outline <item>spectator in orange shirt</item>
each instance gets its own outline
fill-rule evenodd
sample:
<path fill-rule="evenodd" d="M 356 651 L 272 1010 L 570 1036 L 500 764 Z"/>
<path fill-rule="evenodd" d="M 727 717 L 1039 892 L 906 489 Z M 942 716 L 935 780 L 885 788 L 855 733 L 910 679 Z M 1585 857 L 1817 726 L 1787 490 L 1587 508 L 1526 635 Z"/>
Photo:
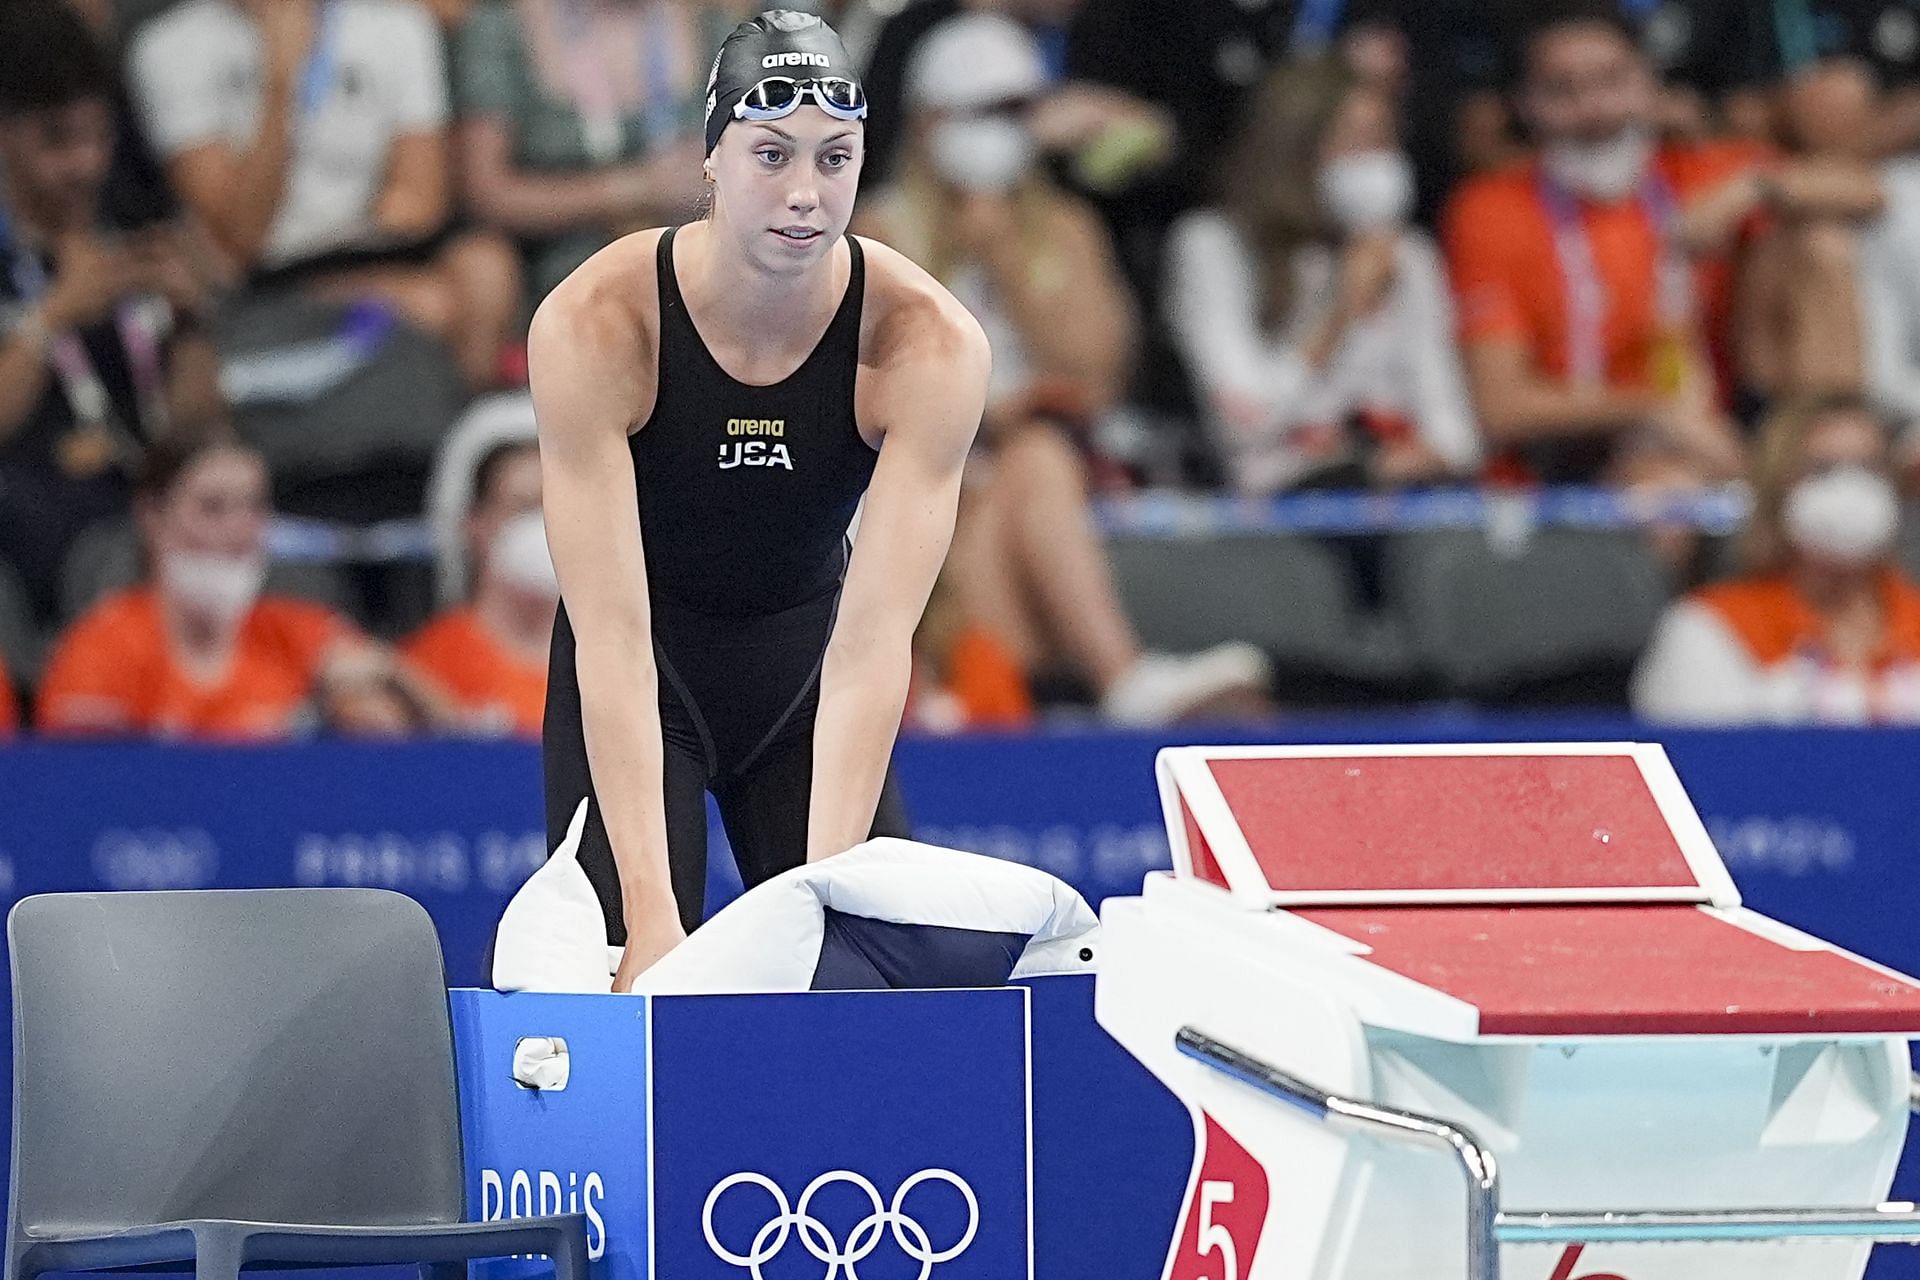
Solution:
<path fill-rule="evenodd" d="M 1637 712 L 1655 720 L 1704 723 L 1920 723 L 1920 590 L 1892 562 L 1900 520 L 1887 427 L 1861 399 L 1831 397 L 1789 408 L 1774 419 L 1763 436 L 1747 553 L 1748 574 L 1693 594 L 1669 607 L 1635 676 L 1632 699 Z"/>
<path fill-rule="evenodd" d="M 151 580 L 138 588 L 110 597 L 80 619 L 57 645 L 42 680 L 38 708 L 40 728 L 55 734 L 274 739 L 310 726 L 383 733 L 403 731 L 441 716 L 429 692 L 339 615 L 313 604 L 261 595 L 269 486 L 263 461 L 252 450 L 220 439 L 168 439 L 151 448 L 137 489 L 136 511 Z"/>
<path fill-rule="evenodd" d="M 467 601 L 442 613 L 407 642 L 403 653 L 414 668 L 437 683 L 454 699 L 470 729 L 538 738 L 542 730 L 549 646 L 560 590 L 547 546 L 541 509 L 541 480 L 539 448 L 531 436 L 493 444 L 474 469 L 473 502 L 461 526 L 473 588 Z"/>
<path fill-rule="evenodd" d="M 1526 476 L 1546 482 L 1630 481 L 1649 472 L 1669 480 L 1677 468 L 1699 479 L 1733 478 L 1745 468 L 1744 448 L 1724 411 L 1724 336 L 1732 284 L 1733 250 L 1763 212 L 1792 227 L 1824 217 L 1869 216 L 1878 205 L 1878 189 L 1843 175 L 1778 164 L 1751 143 L 1659 146 L 1655 137 L 1657 86 L 1651 67 L 1616 10 L 1606 7 L 1557 10 L 1535 25 L 1525 43 L 1519 107 L 1538 145 L 1538 160 L 1466 182 L 1452 200 L 1443 226 L 1470 385 L 1488 444 Z"/>

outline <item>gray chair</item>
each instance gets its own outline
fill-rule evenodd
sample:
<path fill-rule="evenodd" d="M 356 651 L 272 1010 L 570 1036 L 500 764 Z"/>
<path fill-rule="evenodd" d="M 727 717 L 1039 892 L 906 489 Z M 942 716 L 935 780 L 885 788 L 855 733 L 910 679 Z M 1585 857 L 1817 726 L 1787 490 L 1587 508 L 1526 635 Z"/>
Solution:
<path fill-rule="evenodd" d="M 449 1011 L 439 942 L 424 909 L 400 894 L 371 890 L 297 889 L 41 895 L 18 902 L 7 918 L 13 989 L 14 1101 L 6 1280 L 27 1280 L 51 1270 L 193 1270 L 201 1280 L 231 1280 L 245 1264 L 294 1266 L 422 1263 L 428 1280 L 456 1280 L 467 1258 L 548 1254 L 560 1280 L 588 1280 L 584 1217 L 573 1215 L 467 1223 Z"/>
<path fill-rule="evenodd" d="M 1190 538 L 1122 537 L 1107 541 L 1121 602 L 1147 647 L 1171 651 L 1195 650 L 1227 640 L 1242 640 L 1264 649 L 1282 669 L 1308 670 L 1356 680 L 1397 681 L 1410 675 L 1405 647 L 1393 627 L 1367 615 L 1358 602 L 1353 566 L 1322 542 L 1300 537 L 1256 534 Z"/>
<path fill-rule="evenodd" d="M 1624 698 L 1624 680 L 1673 592 L 1665 572 L 1639 536 L 1551 528 L 1537 532 L 1517 549 L 1496 548 L 1479 532 L 1439 532 L 1396 536 L 1388 550 L 1385 575 L 1388 605 L 1404 617 L 1418 659 L 1439 676 L 1450 693 L 1498 701 L 1551 682 L 1594 674 L 1611 679 L 1609 698 Z"/>

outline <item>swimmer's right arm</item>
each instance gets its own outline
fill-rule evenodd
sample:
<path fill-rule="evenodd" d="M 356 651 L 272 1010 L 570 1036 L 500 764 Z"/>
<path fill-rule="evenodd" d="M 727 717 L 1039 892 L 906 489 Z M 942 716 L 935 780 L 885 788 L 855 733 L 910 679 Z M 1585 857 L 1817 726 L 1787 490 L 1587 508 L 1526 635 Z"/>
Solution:
<path fill-rule="evenodd" d="M 546 529 L 565 607 L 576 638 L 576 668 L 589 766 L 617 869 L 628 939 L 614 989 L 626 990 L 635 976 L 684 938 L 670 879 L 663 787 L 663 748 L 637 495 L 626 432 L 652 391 L 640 385 L 650 345 L 631 310 L 596 287 L 586 270 L 556 288 L 536 313 L 530 335 L 530 374 L 539 427 Z"/>

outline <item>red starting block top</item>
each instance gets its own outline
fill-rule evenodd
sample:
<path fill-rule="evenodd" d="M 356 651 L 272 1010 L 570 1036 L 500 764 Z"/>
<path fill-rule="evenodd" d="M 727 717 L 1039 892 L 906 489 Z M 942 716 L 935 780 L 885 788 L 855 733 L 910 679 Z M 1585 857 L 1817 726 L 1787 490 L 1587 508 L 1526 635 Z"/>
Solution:
<path fill-rule="evenodd" d="M 1291 913 L 1371 949 L 1365 960 L 1477 1007 L 1481 1035 L 1548 1036 L 1653 1035 L 1920 1035 L 1920 984 L 1748 912 L 1721 913 L 1687 905 L 1534 906 L 1518 907 L 1358 907 L 1297 910 Z"/>
<path fill-rule="evenodd" d="M 1359 747 L 1172 748 L 1161 752 L 1156 767 L 1178 874 L 1209 881 L 1261 905 L 1405 903 L 1660 901 L 1738 905 L 1738 894 L 1661 748 L 1633 743 Z"/>

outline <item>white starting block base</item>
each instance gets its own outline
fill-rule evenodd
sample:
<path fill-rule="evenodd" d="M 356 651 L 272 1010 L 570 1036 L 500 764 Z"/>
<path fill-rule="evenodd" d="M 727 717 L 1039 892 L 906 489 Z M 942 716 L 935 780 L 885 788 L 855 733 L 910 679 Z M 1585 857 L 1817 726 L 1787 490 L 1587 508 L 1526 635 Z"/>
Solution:
<path fill-rule="evenodd" d="M 1464 1194 L 1459 1167 L 1444 1153 L 1338 1132 L 1177 1052 L 1174 1035 L 1189 1024 L 1332 1092 L 1457 1122 L 1496 1154 L 1507 1205 L 1536 1210 L 1858 1207 L 1885 1195 L 1906 1136 L 1909 1070 L 1902 1038 L 1678 1037 L 1511 1038 L 1463 1043 L 1368 1027 L 1295 950 L 1277 942 L 1270 916 L 1218 910 L 1219 890 L 1156 876 L 1143 899 L 1110 902 L 1103 915 L 1105 946 L 1097 994 L 1097 1018 L 1195 1111 L 1199 1142 L 1207 1115 L 1264 1164 L 1267 1210 L 1241 1275 L 1259 1280 L 1436 1280 L 1467 1275 Z M 1542 1280 L 1618 1275 L 1626 1280 L 1859 1280 L 1871 1245 L 1858 1241 L 1807 1240 L 1784 1243 L 1589 1246 L 1563 1275 L 1567 1246 L 1504 1246 L 1502 1276 Z M 1218 1279 L 1217 1270 L 1182 1273 L 1178 1256 L 1170 1280 Z M 1235 1185 L 1231 1192 L 1240 1203 L 1256 1189 Z"/>
<path fill-rule="evenodd" d="M 1159 770 L 1176 871 L 1149 876 L 1142 898 L 1107 901 L 1096 1017 L 1185 1103 L 1195 1119 L 1198 1156 L 1165 1280 L 1451 1280 L 1471 1273 L 1467 1197 L 1458 1154 L 1393 1142 L 1282 1101 L 1180 1051 L 1175 1036 L 1188 1028 L 1329 1094 L 1459 1125 L 1495 1158 L 1503 1220 L 1528 1212 L 1866 1209 L 1886 1196 L 1907 1132 L 1910 1040 L 1920 1029 L 1920 985 L 1746 910 L 1658 747 L 1622 746 L 1380 748 L 1165 751 Z M 1521 1280 L 1860 1280 L 1872 1245 L 1781 1231 L 1751 1242 L 1503 1244 L 1498 1274 Z"/>

